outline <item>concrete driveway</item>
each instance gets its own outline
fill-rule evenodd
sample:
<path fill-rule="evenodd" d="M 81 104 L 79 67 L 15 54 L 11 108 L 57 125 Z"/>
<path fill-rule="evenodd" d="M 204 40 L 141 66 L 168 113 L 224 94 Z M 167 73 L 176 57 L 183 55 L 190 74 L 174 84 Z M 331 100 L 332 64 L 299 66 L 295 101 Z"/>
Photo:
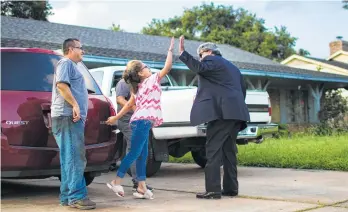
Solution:
<path fill-rule="evenodd" d="M 97 178 L 89 187 L 90 198 L 98 203 L 96 211 L 104 212 L 113 211 L 125 212 L 138 211 L 181 211 L 207 211 L 254 212 L 271 212 L 276 211 L 289 212 L 300 211 L 323 212 L 348 212 L 348 172 L 337 172 L 284 169 L 239 167 L 240 196 L 236 198 L 224 197 L 220 200 L 199 200 L 195 198 L 195 193 L 204 190 L 204 171 L 195 165 L 171 164 L 164 164 L 157 175 L 148 179 L 148 183 L 155 188 L 155 200 L 137 200 L 132 198 L 131 181 L 128 176 L 124 181 L 126 198 L 117 198 L 104 184 L 112 180 L 115 174 L 111 172 Z M 76 209 L 58 206 L 59 184 L 57 177 L 43 180 L 2 180 L 2 199 L 1 208 L 3 212 L 37 212 L 76 211 Z"/>

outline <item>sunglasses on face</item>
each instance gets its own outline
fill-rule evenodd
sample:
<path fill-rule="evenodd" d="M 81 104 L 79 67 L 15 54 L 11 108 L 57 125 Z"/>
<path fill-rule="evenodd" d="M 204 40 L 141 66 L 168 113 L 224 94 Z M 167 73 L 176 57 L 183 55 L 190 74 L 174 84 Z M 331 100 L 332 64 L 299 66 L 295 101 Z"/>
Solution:
<path fill-rule="evenodd" d="M 81 45 L 81 47 L 72 47 L 75 48 L 79 49 L 83 51 L 84 51 L 84 49 Z"/>
<path fill-rule="evenodd" d="M 150 69 L 146 64 L 142 69 L 141 67 L 141 71 L 146 68 Z"/>

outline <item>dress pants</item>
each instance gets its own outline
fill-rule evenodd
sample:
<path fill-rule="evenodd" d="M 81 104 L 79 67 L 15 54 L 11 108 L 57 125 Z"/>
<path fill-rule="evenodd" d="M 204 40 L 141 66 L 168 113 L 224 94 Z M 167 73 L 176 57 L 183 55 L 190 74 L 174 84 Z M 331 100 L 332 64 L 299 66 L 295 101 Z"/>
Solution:
<path fill-rule="evenodd" d="M 237 167 L 237 146 L 236 141 L 238 133 L 240 128 L 241 122 L 237 120 L 216 120 L 208 122 L 207 129 L 206 151 L 207 163 L 205 167 L 205 186 L 207 192 L 221 192 L 221 180 L 220 169 L 222 163 L 223 165 L 224 174 L 223 179 L 223 187 L 224 191 L 229 192 L 238 192 Z"/>

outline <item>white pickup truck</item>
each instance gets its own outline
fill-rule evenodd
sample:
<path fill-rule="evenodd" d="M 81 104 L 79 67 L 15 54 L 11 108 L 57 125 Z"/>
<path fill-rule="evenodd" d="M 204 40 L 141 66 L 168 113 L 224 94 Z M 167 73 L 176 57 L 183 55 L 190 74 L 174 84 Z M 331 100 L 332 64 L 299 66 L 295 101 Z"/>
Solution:
<path fill-rule="evenodd" d="M 197 126 L 190 125 L 190 113 L 197 90 L 197 87 L 191 86 L 178 86 L 171 76 L 168 75 L 161 80 L 162 90 L 161 104 L 163 117 L 164 121 L 162 125 L 151 130 L 149 141 L 149 153 L 147 167 L 147 176 L 152 176 L 160 169 L 161 163 L 169 160 L 169 155 L 176 157 L 181 157 L 190 151 L 196 163 L 204 168 L 206 162 L 205 157 L 205 135 L 206 127 L 204 124 Z M 269 97 L 267 92 L 255 91 L 247 91 L 246 102 L 249 109 L 251 120 L 247 128 L 238 134 L 238 144 L 246 144 L 251 141 L 259 143 L 263 140 L 263 135 L 276 133 L 278 130 L 278 125 L 270 123 L 271 119 Z M 111 100 L 115 108 L 117 108 L 115 88 L 122 76 L 125 66 L 109 66 L 89 70 L 92 75 L 99 85 L 104 94 Z M 117 130 L 118 138 L 122 139 L 122 134 Z M 151 68 L 151 71 L 157 72 L 160 70 Z"/>

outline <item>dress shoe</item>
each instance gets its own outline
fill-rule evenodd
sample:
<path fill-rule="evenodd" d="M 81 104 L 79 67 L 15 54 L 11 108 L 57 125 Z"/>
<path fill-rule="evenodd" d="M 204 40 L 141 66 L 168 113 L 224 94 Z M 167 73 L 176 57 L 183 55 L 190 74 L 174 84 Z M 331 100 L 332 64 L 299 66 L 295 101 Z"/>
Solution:
<path fill-rule="evenodd" d="M 238 191 L 226 191 L 222 190 L 221 194 L 222 192 L 222 196 L 230 196 L 231 197 L 238 196 Z"/>
<path fill-rule="evenodd" d="M 205 192 L 203 193 L 198 193 L 196 194 L 196 198 L 203 199 L 221 199 L 221 192 Z"/>

